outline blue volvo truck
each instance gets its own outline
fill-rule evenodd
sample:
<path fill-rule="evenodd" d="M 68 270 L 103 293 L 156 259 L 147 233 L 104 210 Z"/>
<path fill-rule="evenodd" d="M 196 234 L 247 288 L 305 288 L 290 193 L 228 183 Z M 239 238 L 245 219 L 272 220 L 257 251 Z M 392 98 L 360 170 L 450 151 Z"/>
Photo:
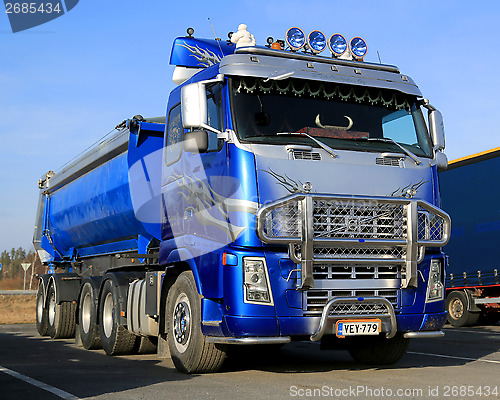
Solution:
<path fill-rule="evenodd" d="M 41 276 L 36 303 L 38 333 L 56 338 L 73 337 L 86 349 L 103 348 L 108 355 L 155 350 L 160 358 L 170 355 L 177 369 L 189 373 L 218 371 L 228 352 L 237 345 L 280 346 L 295 340 L 320 341 L 323 349 L 344 348 L 360 363 L 391 364 L 401 359 L 411 338 L 440 337 L 446 318 L 444 298 L 445 255 L 440 249 L 449 241 L 450 217 L 440 207 L 438 171 L 447 167 L 442 116 L 425 98 L 413 80 L 394 66 L 364 62 L 367 45 L 359 36 L 348 41 L 339 33 L 327 39 L 319 30 L 306 35 L 300 28 L 290 28 L 284 41 L 268 38 L 268 44 L 260 47 L 242 24 L 229 41 L 196 39 L 191 31 L 174 41 L 171 56 L 175 89 L 169 94 L 165 117 L 147 118 L 138 115 L 121 123 L 99 143 L 55 173 L 49 172 L 39 180 L 40 197 L 33 243 L 41 260 L 55 272 Z M 319 55 L 328 45 L 332 56 Z"/>
<path fill-rule="evenodd" d="M 448 312 L 448 322 L 457 327 L 477 324 L 487 324 L 496 323 L 500 318 L 500 280 L 498 273 L 500 266 L 500 219 L 497 200 L 500 192 L 496 179 L 500 177 L 500 147 L 452 161 L 448 169 L 439 173 L 443 207 L 449 212 L 453 221 L 450 241 L 444 249 L 449 258 L 449 265 L 446 278 L 446 308 Z M 482 205 L 471 213 L 471 207 L 473 203 Z"/>

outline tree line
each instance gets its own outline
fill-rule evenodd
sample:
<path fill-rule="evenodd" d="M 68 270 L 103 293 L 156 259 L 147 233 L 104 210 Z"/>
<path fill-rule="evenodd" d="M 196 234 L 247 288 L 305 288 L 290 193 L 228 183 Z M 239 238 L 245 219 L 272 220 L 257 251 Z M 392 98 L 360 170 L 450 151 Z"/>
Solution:
<path fill-rule="evenodd" d="M 26 289 L 35 289 L 39 286 L 35 275 L 45 273 L 47 268 L 43 266 L 34 250 L 30 250 L 28 251 L 21 247 L 17 248 L 18 249 L 13 248 L 9 251 L 5 250 L 1 253 L 0 258 L 1 269 L 0 272 L 0 289 L 22 289 L 24 280 L 24 270 L 21 264 L 24 263 L 30 263 L 31 267 L 26 271 Z"/>

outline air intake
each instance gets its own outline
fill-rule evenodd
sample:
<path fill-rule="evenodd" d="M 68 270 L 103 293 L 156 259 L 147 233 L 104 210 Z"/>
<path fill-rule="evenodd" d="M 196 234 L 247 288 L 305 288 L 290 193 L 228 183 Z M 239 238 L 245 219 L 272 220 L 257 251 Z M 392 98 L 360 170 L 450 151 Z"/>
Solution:
<path fill-rule="evenodd" d="M 391 166 L 398 167 L 400 166 L 400 162 L 399 159 L 393 158 L 383 158 L 379 157 L 381 158 L 376 158 L 376 164 L 379 165 Z"/>
<path fill-rule="evenodd" d="M 321 156 L 320 153 L 315 152 L 303 151 L 293 151 L 293 159 L 296 160 L 313 160 L 317 161 L 321 160 Z"/>

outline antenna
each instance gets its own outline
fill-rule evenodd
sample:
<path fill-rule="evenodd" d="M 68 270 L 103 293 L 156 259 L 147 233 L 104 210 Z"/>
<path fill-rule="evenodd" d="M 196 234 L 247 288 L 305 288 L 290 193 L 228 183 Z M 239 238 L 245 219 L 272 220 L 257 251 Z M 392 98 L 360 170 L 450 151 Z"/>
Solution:
<path fill-rule="evenodd" d="M 378 50 L 377 49 L 378 60 L 379 58 L 379 63 L 382 64 L 380 55 Z"/>
<path fill-rule="evenodd" d="M 210 21 L 210 26 L 211 26 L 214 36 L 215 39 L 219 47 L 221 54 L 221 58 L 224 57 L 220 43 L 220 42 L 217 38 L 214 28 L 211 22 L 210 18 L 208 18 L 209 23 Z"/>

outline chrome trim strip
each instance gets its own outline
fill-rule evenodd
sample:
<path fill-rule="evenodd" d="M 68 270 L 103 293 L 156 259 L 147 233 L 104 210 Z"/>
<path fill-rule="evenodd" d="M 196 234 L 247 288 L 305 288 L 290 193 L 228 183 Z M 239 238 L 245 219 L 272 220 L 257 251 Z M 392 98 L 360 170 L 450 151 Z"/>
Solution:
<path fill-rule="evenodd" d="M 222 323 L 222 319 L 221 321 L 201 321 L 203 325 L 208 326 L 213 326 L 217 327 Z"/>
<path fill-rule="evenodd" d="M 403 337 L 409 339 L 414 338 L 431 338 L 442 337 L 446 334 L 442 331 L 425 331 L 421 332 L 408 332 L 404 333 Z"/>
<path fill-rule="evenodd" d="M 389 339 L 395 336 L 397 329 L 397 322 L 393 306 L 387 299 L 380 297 L 352 298 L 354 297 L 334 297 L 327 303 L 323 309 L 319 325 L 315 333 L 310 336 L 310 340 L 315 342 L 320 340 L 324 334 L 331 321 L 348 318 L 357 318 L 355 319 L 365 318 L 369 319 L 374 317 L 381 318 L 390 318 L 390 332 L 386 332 L 386 338 Z M 336 303 L 379 303 L 384 304 L 387 308 L 388 314 L 362 315 L 345 316 L 343 315 L 331 316 L 329 315 L 332 308 Z"/>
<path fill-rule="evenodd" d="M 243 345 L 266 344 L 281 344 L 290 343 L 292 339 L 288 336 L 278 337 L 214 337 L 206 336 L 205 341 L 209 343 L 226 344 Z"/>
<path fill-rule="evenodd" d="M 496 303 L 500 303 L 500 297 L 491 297 L 489 298 L 484 298 L 478 299 L 480 298 L 475 298 L 473 299 L 475 304 L 485 304 Z"/>
<path fill-rule="evenodd" d="M 313 200 L 311 196 L 305 196 L 302 202 L 303 206 L 302 208 L 303 216 L 302 231 L 302 252 L 301 273 L 301 289 L 314 288 L 313 270 L 314 248 L 314 227 L 312 222 L 313 220 Z"/>

